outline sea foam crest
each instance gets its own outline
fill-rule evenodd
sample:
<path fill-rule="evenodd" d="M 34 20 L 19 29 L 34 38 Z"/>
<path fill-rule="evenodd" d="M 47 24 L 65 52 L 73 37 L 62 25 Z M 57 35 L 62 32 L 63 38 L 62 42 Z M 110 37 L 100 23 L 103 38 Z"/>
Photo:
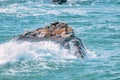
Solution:
<path fill-rule="evenodd" d="M 70 58 L 75 58 L 71 53 L 70 55 L 69 51 L 61 47 L 60 45 L 50 41 L 44 41 L 42 42 L 25 42 L 21 43 L 17 42 L 9 42 L 2 44 L 0 44 L 0 64 L 3 64 L 9 62 L 15 62 L 21 60 L 35 60 L 40 59 L 38 60 L 43 59 L 55 59 Z"/>
<path fill-rule="evenodd" d="M 11 41 L 6 43 L 0 44 L 0 64 L 4 64 L 10 62 L 14 62 L 24 60 L 26 61 L 33 60 L 45 61 L 50 60 L 58 60 L 73 59 L 77 59 L 74 55 L 75 49 L 72 49 L 72 51 L 70 51 L 64 48 L 59 44 L 57 44 L 54 42 L 50 41 L 34 42 L 19 42 Z M 95 52 L 88 51 L 88 55 L 87 53 L 88 58 L 91 57 L 89 58 L 94 58 L 98 56 L 95 53 Z"/>
<path fill-rule="evenodd" d="M 31 3 L 27 3 L 26 5 L 18 4 L 19 3 L 15 3 L 4 7 L 2 7 L 0 9 L 0 13 L 4 13 L 16 15 L 18 17 L 33 16 L 47 15 L 52 14 L 53 15 L 60 16 L 64 14 L 69 15 L 67 14 L 74 15 L 83 15 L 87 13 L 87 11 L 85 10 L 80 9 L 76 11 L 76 8 L 67 8 L 67 6 L 66 4 L 66 8 L 62 9 L 57 9 L 57 11 L 55 7 L 57 6 L 57 7 L 61 5 L 49 5 L 51 4 L 47 5 L 43 5 Z M 46 6 L 50 8 L 46 9 L 42 6 Z M 34 6 L 29 6 L 32 5 Z"/>

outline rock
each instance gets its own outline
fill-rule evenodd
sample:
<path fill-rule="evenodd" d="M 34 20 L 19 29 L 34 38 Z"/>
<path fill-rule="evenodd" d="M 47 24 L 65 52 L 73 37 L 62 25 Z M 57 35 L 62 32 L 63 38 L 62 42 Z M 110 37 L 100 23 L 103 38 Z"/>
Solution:
<path fill-rule="evenodd" d="M 73 35 L 73 33 L 66 34 L 65 32 L 64 32 L 59 35 L 63 38 L 74 36 Z"/>
<path fill-rule="evenodd" d="M 62 4 L 67 2 L 67 0 L 52 0 L 52 2 L 54 2 L 58 4 Z"/>
<path fill-rule="evenodd" d="M 61 44 L 64 48 L 71 50 L 72 49 L 71 47 L 71 43 L 75 49 L 75 51 L 74 55 L 78 57 L 79 59 L 80 57 L 83 58 L 86 54 L 87 52 L 81 40 L 74 35 L 74 30 L 70 27 L 69 27 L 67 23 L 58 22 L 54 22 L 53 24 L 52 22 L 50 26 L 47 26 L 43 28 L 39 28 L 35 30 L 27 32 L 23 34 L 19 35 L 14 39 L 17 41 L 30 41 L 34 42 L 45 41 L 50 40 L 57 43 Z"/>

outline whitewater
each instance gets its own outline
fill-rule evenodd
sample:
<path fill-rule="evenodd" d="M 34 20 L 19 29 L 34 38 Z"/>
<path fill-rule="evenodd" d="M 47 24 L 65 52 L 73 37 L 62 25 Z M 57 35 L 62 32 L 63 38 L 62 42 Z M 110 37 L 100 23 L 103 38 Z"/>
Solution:
<path fill-rule="evenodd" d="M 120 55 L 120 0 L 68 0 L 68 2 L 62 5 L 58 5 L 53 3 L 49 0 L 0 0 L 0 80 L 120 80 L 120 63 L 119 59 Z M 16 36 L 26 31 L 30 31 L 43 26 L 48 25 L 52 22 L 56 22 L 54 21 L 59 21 L 66 22 L 74 29 L 75 35 L 81 39 L 84 44 L 86 48 L 88 53 L 84 59 L 78 59 L 73 55 L 74 49 L 70 51 L 63 48 L 61 45 L 51 41 L 33 42 L 19 42 L 11 40 Z"/>

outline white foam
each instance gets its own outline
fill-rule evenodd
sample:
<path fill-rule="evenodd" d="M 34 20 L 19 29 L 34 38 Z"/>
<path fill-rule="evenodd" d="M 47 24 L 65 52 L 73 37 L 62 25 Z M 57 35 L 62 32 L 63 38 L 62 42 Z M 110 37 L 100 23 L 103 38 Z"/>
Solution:
<path fill-rule="evenodd" d="M 95 51 L 93 51 L 87 50 L 87 56 L 90 60 L 91 59 L 97 58 L 97 55 Z"/>
<path fill-rule="evenodd" d="M 30 15 L 35 16 L 42 15 L 39 13 L 43 13 L 44 11 L 44 9 L 36 8 L 32 8 L 30 7 L 17 4 L 13 4 L 2 8 L 0 8 L 0 13 L 7 13 L 12 14 L 16 14 L 18 18 L 19 17 L 30 16 Z"/>
<path fill-rule="evenodd" d="M 17 60 L 18 59 L 28 57 L 29 60 L 34 54 L 31 54 L 34 52 L 30 51 L 30 43 L 16 44 L 18 43 L 8 42 L 10 43 L 1 44 L 0 47 L 0 64 L 2 64 L 8 62 L 13 62 Z M 30 56 L 29 54 L 30 52 Z"/>
<path fill-rule="evenodd" d="M 86 14 L 88 12 L 86 10 L 78 9 L 77 10 L 74 8 L 72 9 L 64 9 L 62 12 L 68 13 L 72 15 L 79 15 Z"/>
<path fill-rule="evenodd" d="M 52 4 L 44 5 L 32 3 L 28 3 L 25 5 L 15 3 L 10 5 L 9 5 L 5 7 L 0 8 L 0 13 L 6 13 L 16 15 L 18 17 L 33 16 L 48 15 L 50 14 L 59 16 L 60 15 L 66 14 L 77 15 L 83 15 L 87 13 L 87 11 L 85 10 L 80 9 L 80 8 L 76 10 L 76 8 L 69 8 L 67 7 L 63 9 L 59 8 L 54 8 L 57 6 L 57 7 L 61 5 L 51 5 Z M 42 7 L 45 6 L 50 7 L 46 9 Z M 34 6 L 29 6 L 29 5 L 33 5 Z"/>
<path fill-rule="evenodd" d="M 34 43 L 30 42 L 19 43 L 15 42 L 10 42 L 2 44 L 0 44 L 0 64 L 3 64 L 9 62 L 14 62 L 20 60 L 28 60 L 47 59 L 46 57 L 50 57 L 50 59 L 56 59 L 60 60 L 64 58 L 73 58 L 73 55 L 68 53 L 70 52 L 69 51 L 61 47 L 60 45 L 50 41 L 46 42 L 32 42 Z"/>

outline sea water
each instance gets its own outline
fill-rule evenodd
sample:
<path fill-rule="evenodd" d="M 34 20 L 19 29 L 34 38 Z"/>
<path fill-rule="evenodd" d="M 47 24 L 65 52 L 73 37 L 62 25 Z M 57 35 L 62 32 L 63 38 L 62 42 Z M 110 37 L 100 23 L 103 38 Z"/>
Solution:
<path fill-rule="evenodd" d="M 120 80 L 120 0 L 68 0 L 68 2 L 62 5 L 58 5 L 51 2 L 51 0 L 0 0 L 0 80 Z M 50 41 L 46 42 L 45 41 L 41 42 L 25 42 L 21 43 L 13 41 L 12 40 L 14 37 L 26 31 L 30 31 L 40 27 L 44 27 L 44 26 L 56 21 L 60 21 L 68 23 L 74 30 L 76 36 L 80 38 L 84 44 L 88 52 L 87 56 L 83 59 L 78 59 L 73 55 L 72 51 L 70 52 L 58 44 Z"/>

